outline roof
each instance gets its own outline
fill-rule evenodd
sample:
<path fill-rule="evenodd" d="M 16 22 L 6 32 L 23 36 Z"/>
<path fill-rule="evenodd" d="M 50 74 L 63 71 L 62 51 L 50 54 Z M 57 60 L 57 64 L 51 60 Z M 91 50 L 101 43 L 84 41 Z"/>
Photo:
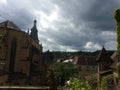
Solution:
<path fill-rule="evenodd" d="M 17 30 L 21 30 L 20 31 L 22 30 L 11 21 L 8 20 L 0 23 L 0 27 L 5 28 L 13 29 Z"/>
<path fill-rule="evenodd" d="M 73 63 L 77 65 L 97 65 L 96 58 L 95 56 L 77 56 L 75 57 L 74 58 Z"/>
<path fill-rule="evenodd" d="M 112 62 L 112 60 L 108 54 L 104 47 L 103 47 L 98 56 L 96 59 L 97 62 L 103 61 Z"/>
<path fill-rule="evenodd" d="M 35 40 L 39 41 L 38 38 L 38 31 L 36 25 L 37 21 L 35 20 L 34 19 L 34 24 L 31 30 L 30 36 Z"/>
<path fill-rule="evenodd" d="M 113 74 L 113 71 L 111 70 L 105 70 L 107 71 L 102 71 L 98 73 L 101 75 L 106 75 Z"/>
<path fill-rule="evenodd" d="M 118 68 L 116 66 L 118 62 L 118 53 L 116 52 L 114 52 L 112 56 L 111 54 L 111 57 L 113 61 L 113 62 L 110 67 L 111 68 L 116 70 Z"/>

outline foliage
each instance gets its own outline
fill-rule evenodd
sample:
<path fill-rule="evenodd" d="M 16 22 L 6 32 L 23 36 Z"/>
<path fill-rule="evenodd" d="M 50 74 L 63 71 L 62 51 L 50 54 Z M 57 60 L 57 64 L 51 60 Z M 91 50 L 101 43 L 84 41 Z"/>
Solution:
<path fill-rule="evenodd" d="M 116 21 L 117 25 L 116 23 L 117 36 L 117 51 L 120 55 L 120 9 L 116 9 L 114 13 L 114 17 Z"/>
<path fill-rule="evenodd" d="M 74 75 L 78 74 L 78 68 L 70 62 L 68 63 L 56 63 L 54 66 L 54 70 L 57 83 L 57 85 L 63 86 L 65 82 L 66 81 L 70 79 L 70 77 L 74 76 Z"/>
<path fill-rule="evenodd" d="M 115 10 L 114 13 L 114 17 L 117 22 L 120 22 L 120 15 L 119 17 L 120 13 L 120 8 L 119 8 Z"/>
<path fill-rule="evenodd" d="M 4 40 L 7 34 L 6 30 L 4 31 L 0 34 L 0 47 L 2 47 L 2 43 Z"/>
<path fill-rule="evenodd" d="M 95 78 L 91 78 L 87 80 L 89 84 L 92 88 L 93 90 L 97 90 L 98 86 L 98 80 Z"/>
<path fill-rule="evenodd" d="M 70 89 L 71 90 L 94 90 L 90 85 L 88 82 L 84 81 L 74 77 L 74 79 L 73 77 L 71 81 L 70 79 L 70 83 L 68 85 Z"/>
<path fill-rule="evenodd" d="M 63 51 L 65 52 L 59 51 L 53 51 L 50 53 L 53 53 L 55 58 L 67 57 L 74 56 L 80 56 L 78 55 L 87 56 L 97 56 L 99 53 L 98 49 L 97 51 L 91 52 L 83 51 L 71 52 L 67 52 Z M 113 51 L 107 51 L 108 54 L 111 55 L 113 54 Z"/>
<path fill-rule="evenodd" d="M 108 81 L 107 83 L 107 81 L 111 78 L 113 78 L 113 75 L 106 75 L 108 76 L 103 76 L 101 80 L 101 86 L 100 86 L 102 90 L 107 90 Z"/>
<path fill-rule="evenodd" d="M 120 64 L 118 64 L 117 66 L 118 76 L 120 80 Z"/>

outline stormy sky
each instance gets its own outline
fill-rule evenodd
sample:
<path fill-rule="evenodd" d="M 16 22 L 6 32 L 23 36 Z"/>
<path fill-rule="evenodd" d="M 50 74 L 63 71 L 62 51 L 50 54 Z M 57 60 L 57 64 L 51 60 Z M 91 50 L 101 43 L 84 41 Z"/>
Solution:
<path fill-rule="evenodd" d="M 80 50 L 89 51 L 93 51 L 101 49 L 103 45 L 106 49 L 113 50 L 117 49 L 116 48 L 116 38 L 115 21 L 113 17 L 113 13 L 116 8 L 119 8 L 120 4 L 120 0 L 0 0 L 0 22 L 7 20 L 11 20 L 12 21 L 19 27 L 23 30 L 26 31 L 32 28 L 34 19 L 38 20 L 37 21 L 38 36 L 40 41 L 40 43 L 42 43 L 44 51 L 49 50 L 54 51 L 52 50 L 69 51 L 76 51 Z"/>

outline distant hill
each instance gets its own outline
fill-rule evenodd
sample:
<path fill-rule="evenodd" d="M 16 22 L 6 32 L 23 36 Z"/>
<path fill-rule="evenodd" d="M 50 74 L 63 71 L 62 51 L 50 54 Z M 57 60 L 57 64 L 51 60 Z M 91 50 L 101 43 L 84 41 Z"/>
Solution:
<path fill-rule="evenodd" d="M 65 57 L 76 56 L 80 55 L 87 56 L 97 56 L 99 54 L 100 50 L 96 50 L 98 51 L 90 52 L 84 51 L 70 52 L 57 51 L 53 51 L 50 53 L 53 53 L 54 57 L 57 58 Z M 115 51 L 116 50 L 107 50 L 107 53 L 111 56 Z"/>

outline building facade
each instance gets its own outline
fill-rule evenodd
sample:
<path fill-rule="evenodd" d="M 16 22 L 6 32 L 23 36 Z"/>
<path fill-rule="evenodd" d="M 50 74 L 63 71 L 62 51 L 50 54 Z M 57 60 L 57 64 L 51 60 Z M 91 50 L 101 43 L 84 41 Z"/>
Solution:
<path fill-rule="evenodd" d="M 42 80 L 44 75 L 43 74 L 44 71 L 43 70 L 42 50 L 42 46 L 39 42 L 37 34 L 36 20 L 35 19 L 34 24 L 31 30 L 31 32 L 30 34 L 23 31 L 12 22 L 8 20 L 7 21 L 0 23 L 0 43 L 1 44 L 0 51 L 0 71 L 1 73 L 5 73 L 6 76 L 7 74 L 7 80 L 6 78 L 4 84 L 16 84 L 20 85 L 24 84 L 35 85 L 39 85 L 43 83 L 45 81 L 43 80 Z M 3 34 L 3 38 L 2 36 Z"/>
<path fill-rule="evenodd" d="M 97 73 L 97 68 L 96 57 L 94 56 L 75 56 L 73 60 L 73 64 L 77 65 L 78 69 L 79 67 L 80 75 L 81 78 L 86 78 L 86 77 L 94 74 Z"/>

